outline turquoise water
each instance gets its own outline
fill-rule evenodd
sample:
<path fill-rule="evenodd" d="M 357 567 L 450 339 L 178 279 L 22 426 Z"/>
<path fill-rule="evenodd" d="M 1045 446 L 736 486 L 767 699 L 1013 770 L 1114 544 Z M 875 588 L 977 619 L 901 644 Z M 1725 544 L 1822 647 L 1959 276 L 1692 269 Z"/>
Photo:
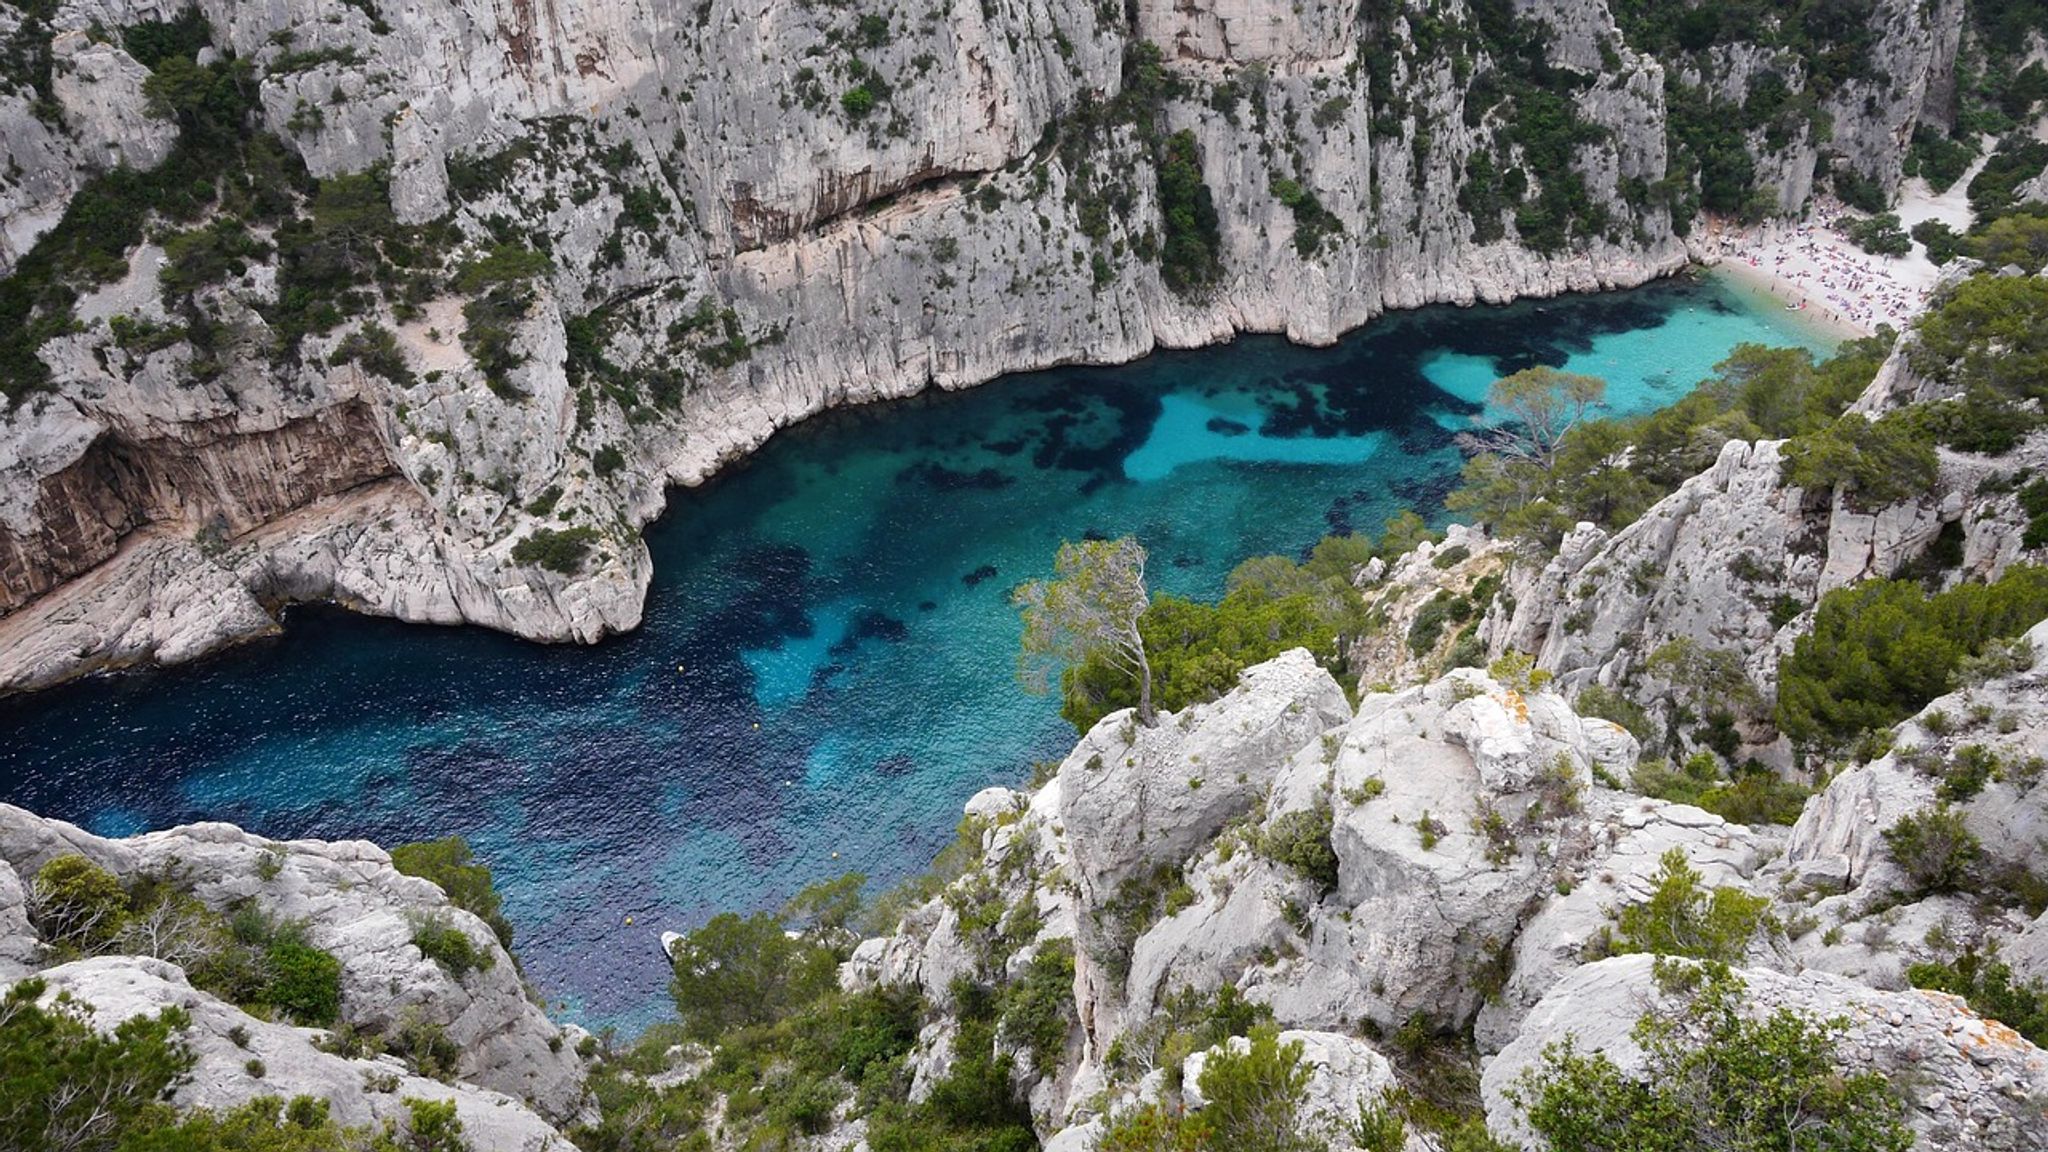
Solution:
<path fill-rule="evenodd" d="M 921 869 L 952 832 L 961 803 L 981 786 L 1024 780 L 1034 759 L 1058 758 L 1072 741 L 1052 700 L 1023 694 L 1013 676 L 1018 626 L 1006 600 L 1015 583 L 1043 574 L 1061 539 L 1134 533 L 1150 548 L 1156 587 L 1208 597 L 1246 555 L 1300 551 L 1327 531 L 1371 530 L 1405 507 L 1435 513 L 1460 464 L 1450 434 L 1481 412 L 1487 382 L 1538 361 L 1607 377 L 1613 411 L 1644 411 L 1679 397 L 1737 342 L 1815 343 L 1778 311 L 1756 309 L 1709 281 L 1496 309 L 1433 309 L 1385 320 L 1329 349 L 1307 350 L 1265 337 L 1110 369 L 1076 369 L 1009 378 L 975 390 L 828 414 L 787 432 L 701 490 L 680 491 L 648 537 L 657 568 L 642 630 L 591 648 L 538 647 L 484 631 L 406 626 L 313 607 L 291 610 L 285 634 L 188 668 L 106 677 L 0 705 L 0 798 L 113 835 L 200 818 L 229 819 L 271 836 L 366 837 L 386 844 L 461 832 L 495 869 L 529 974 L 567 1016 L 632 1028 L 661 1012 L 666 978 L 655 933 L 694 926 L 715 910 L 774 907 L 805 883 L 858 868 L 885 883 Z"/>

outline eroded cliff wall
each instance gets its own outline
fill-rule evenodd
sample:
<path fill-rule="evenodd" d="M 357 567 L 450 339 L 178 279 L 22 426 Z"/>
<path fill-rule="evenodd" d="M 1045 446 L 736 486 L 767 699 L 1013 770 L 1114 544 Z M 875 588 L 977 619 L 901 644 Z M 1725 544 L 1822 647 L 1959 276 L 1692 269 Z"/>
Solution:
<path fill-rule="evenodd" d="M 637 625 L 650 562 L 637 534 L 674 483 L 693 483 L 783 426 L 821 409 L 1063 363 L 1117 361 L 1256 329 L 1322 343 L 1388 309 L 1632 285 L 1677 269 L 1712 203 L 1691 123 L 1769 92 L 1741 143 L 1755 155 L 1753 196 L 1794 212 L 1829 170 L 1895 185 L 1904 145 L 1952 71 L 1962 8 L 1883 0 L 1854 44 L 1849 78 L 1808 73 L 1808 49 L 1776 32 L 1677 53 L 1592 0 L 1530 3 L 1105 5 L 1056 0 L 846 9 L 780 1 L 363 4 L 324 0 L 199 4 L 94 0 L 0 14 L 24 64 L 0 82 L 0 252 L 21 330 L 0 424 L 0 691 L 43 684 L 105 661 L 167 656 L 163 612 L 188 609 L 178 635 L 204 637 L 206 609 L 184 600 L 110 614 L 105 591 L 123 578 L 74 579 L 126 556 L 208 567 L 185 583 L 216 590 L 218 643 L 249 631 L 248 600 L 323 595 L 412 619 L 468 619 L 545 639 L 586 639 Z M 105 201 L 179 178 L 118 258 L 92 248 Z M 575 535 L 562 563 L 539 566 L 519 546 L 547 533 Z M 378 520 L 342 495 L 383 478 Z"/>

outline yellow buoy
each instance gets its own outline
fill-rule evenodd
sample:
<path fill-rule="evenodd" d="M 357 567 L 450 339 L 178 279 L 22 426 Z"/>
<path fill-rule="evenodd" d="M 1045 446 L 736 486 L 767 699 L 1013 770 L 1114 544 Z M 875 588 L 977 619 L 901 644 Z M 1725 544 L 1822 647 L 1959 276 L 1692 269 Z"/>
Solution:
<path fill-rule="evenodd" d="M 630 914 L 624 917 L 624 924 L 628 926 L 632 925 L 633 921 L 633 917 Z"/>

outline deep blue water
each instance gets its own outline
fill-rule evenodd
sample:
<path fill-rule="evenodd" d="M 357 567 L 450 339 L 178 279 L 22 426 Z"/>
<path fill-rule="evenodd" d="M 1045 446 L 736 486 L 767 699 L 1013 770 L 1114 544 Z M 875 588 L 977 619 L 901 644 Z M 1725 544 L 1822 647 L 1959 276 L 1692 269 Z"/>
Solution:
<path fill-rule="evenodd" d="M 642 630 L 591 648 L 539 647 L 485 631 L 407 626 L 313 606 L 289 611 L 285 634 L 186 668 L 104 677 L 0 705 L 0 798 L 113 835 L 203 818 L 228 819 L 270 836 L 364 837 L 388 844 L 461 832 L 495 869 L 529 974 L 566 1016 L 633 1028 L 662 1010 L 666 977 L 655 933 L 694 926 L 716 910 L 774 907 L 803 884 L 857 868 L 885 883 L 921 869 L 951 833 L 964 799 L 988 783 L 1017 783 L 1072 742 L 1052 700 L 1023 694 L 1013 676 L 1018 626 L 1006 600 L 1016 582 L 1043 574 L 1062 538 L 1134 533 L 1151 549 L 1157 589 L 1214 596 L 1232 565 L 1251 554 L 1300 551 L 1327 531 L 1374 530 L 1404 507 L 1434 514 L 1460 463 L 1450 432 L 1468 424 L 1494 377 L 1540 361 L 1606 377 L 1613 411 L 1643 411 L 1679 397 L 1738 341 L 1821 345 L 1780 310 L 1709 281 L 1503 308 L 1433 309 L 1387 319 L 1323 351 L 1264 338 L 1112 368 L 1061 370 L 1005 379 L 974 390 L 827 414 L 789 431 L 702 489 L 680 491 L 648 537 L 657 570 Z"/>

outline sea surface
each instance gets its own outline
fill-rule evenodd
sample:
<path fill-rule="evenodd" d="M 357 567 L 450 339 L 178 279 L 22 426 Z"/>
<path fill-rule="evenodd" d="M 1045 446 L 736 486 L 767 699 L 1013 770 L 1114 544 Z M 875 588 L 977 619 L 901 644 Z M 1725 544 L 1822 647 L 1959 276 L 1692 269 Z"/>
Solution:
<path fill-rule="evenodd" d="M 774 908 L 804 884 L 859 869 L 880 886 L 920 871 L 953 832 L 962 802 L 983 786 L 1024 782 L 1034 761 L 1060 758 L 1073 740 L 1052 698 L 1028 696 L 1014 678 L 1019 626 L 1007 599 L 1015 583 L 1045 574 L 1062 539 L 1134 534 L 1149 548 L 1155 589 L 1208 598 L 1248 555 L 1302 552 L 1326 532 L 1375 531 L 1396 511 L 1415 508 L 1436 520 L 1461 462 L 1452 433 L 1482 418 L 1485 388 L 1496 376 L 1541 362 L 1606 378 L 1610 412 L 1647 411 L 1682 396 L 1740 341 L 1825 346 L 1794 317 L 1709 279 L 1501 308 L 1435 308 L 1387 318 L 1325 350 L 1263 337 L 1116 366 L 1007 377 L 973 390 L 828 413 L 791 429 L 702 488 L 680 491 L 648 535 L 656 571 L 642 629 L 590 648 L 538 646 L 477 629 L 403 625 L 316 606 L 289 610 L 284 634 L 187 667 L 101 677 L 0 705 L 0 799 L 113 836 L 200 819 L 225 819 L 272 837 L 367 838 L 388 845 L 460 832 L 495 870 L 526 970 L 561 1017 L 632 1031 L 664 1011 L 666 972 L 656 934 L 694 927 L 716 911 Z"/>

